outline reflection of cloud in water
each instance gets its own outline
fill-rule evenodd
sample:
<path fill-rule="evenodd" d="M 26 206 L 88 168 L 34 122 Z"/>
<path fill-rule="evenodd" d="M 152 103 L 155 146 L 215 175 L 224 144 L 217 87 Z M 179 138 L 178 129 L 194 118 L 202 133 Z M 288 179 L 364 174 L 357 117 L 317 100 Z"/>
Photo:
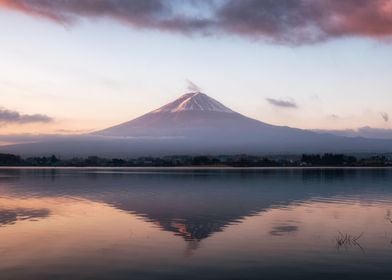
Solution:
<path fill-rule="evenodd" d="M 44 208 L 40 209 L 22 208 L 18 208 L 14 209 L 0 209 L 0 226 L 17 223 L 15 222 L 20 221 L 28 220 L 32 221 L 36 219 L 45 218 L 49 216 L 50 214 L 50 210 Z"/>
<path fill-rule="evenodd" d="M 273 228 L 269 233 L 274 236 L 281 236 L 292 233 L 298 231 L 298 226 L 290 225 L 280 225 L 273 227 Z"/>

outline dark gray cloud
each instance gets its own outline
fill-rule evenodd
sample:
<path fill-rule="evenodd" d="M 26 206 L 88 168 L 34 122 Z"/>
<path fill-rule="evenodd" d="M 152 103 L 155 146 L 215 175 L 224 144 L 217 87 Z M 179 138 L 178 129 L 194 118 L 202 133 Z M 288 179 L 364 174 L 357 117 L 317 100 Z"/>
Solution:
<path fill-rule="evenodd" d="M 4 6 L 22 11 L 32 15 L 41 16 L 63 23 L 71 23 L 76 21 L 81 17 L 97 18 L 102 17 L 110 17 L 137 25 L 148 25 L 150 21 L 164 12 L 166 7 L 161 0 L 145 0 L 141 1 L 137 0 L 55 0 L 6 0 L 0 2 Z"/>
<path fill-rule="evenodd" d="M 266 98 L 266 101 L 272 105 L 277 107 L 288 108 L 296 108 L 298 107 L 296 103 L 294 101 L 290 100 L 285 100 L 269 98 Z"/>
<path fill-rule="evenodd" d="M 31 114 L 33 115 L 26 114 L 22 114 L 16 111 L 8 110 L 0 107 L 0 124 L 4 124 L 15 123 L 19 124 L 32 123 L 47 123 L 52 121 L 54 120 L 50 117 L 46 115 L 40 114 Z"/>
<path fill-rule="evenodd" d="M 186 6 L 201 6 L 195 4 L 193 0 L 177 1 L 151 0 L 49 0 L 0 0 L 0 5 L 13 9 L 15 9 L 34 16 L 41 16 L 59 23 L 67 25 L 76 23 L 81 18 L 99 19 L 100 18 L 109 18 L 124 24 L 139 28 L 145 28 L 165 30 L 185 33 L 208 28 L 209 21 L 198 17 L 188 16 L 183 16 L 181 12 L 181 8 Z M 208 1 L 203 1 L 206 5 L 213 2 Z"/>
<path fill-rule="evenodd" d="M 378 39 L 389 38 L 392 34 L 392 0 L 244 0 L 109 0 L 0 0 L 1 6 L 21 11 L 31 15 L 44 17 L 63 24 L 69 24 L 77 22 L 79 18 L 110 18 L 122 23 L 138 28 L 156 29 L 189 34 L 218 35 L 235 35 L 284 44 L 307 44 L 342 37 L 364 37 Z"/>
<path fill-rule="evenodd" d="M 382 118 L 385 122 L 389 122 L 389 114 L 385 112 L 381 112 L 380 114 Z"/>

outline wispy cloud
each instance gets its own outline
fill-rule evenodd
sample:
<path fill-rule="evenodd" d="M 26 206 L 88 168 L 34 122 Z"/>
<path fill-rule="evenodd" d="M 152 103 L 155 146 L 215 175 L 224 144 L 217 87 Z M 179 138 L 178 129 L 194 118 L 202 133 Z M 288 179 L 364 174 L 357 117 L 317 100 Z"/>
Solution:
<path fill-rule="evenodd" d="M 340 118 L 339 115 L 335 114 L 331 114 L 327 116 L 329 117 L 328 118 L 332 119 L 333 120 L 338 120 Z"/>
<path fill-rule="evenodd" d="M 201 88 L 197 85 L 191 81 L 190 80 L 186 80 L 187 84 L 187 90 L 191 92 L 201 92 Z"/>
<path fill-rule="evenodd" d="M 0 146 L 3 145 L 19 144 L 28 143 L 40 142 L 51 141 L 59 140 L 72 139 L 80 139 L 76 137 L 83 137 L 83 135 L 77 134 L 71 134 L 65 135 L 60 133 L 54 134 L 37 134 L 24 133 L 20 134 L 0 134 Z"/>
<path fill-rule="evenodd" d="M 181 1 L 155 0 L 51 0 L 0 0 L 1 6 L 20 11 L 35 16 L 44 17 L 63 24 L 72 24 L 77 22 L 79 18 L 110 18 L 124 24 L 138 28 L 156 29 L 187 34 L 218 35 L 235 35 L 285 44 L 308 44 L 343 37 L 364 37 L 378 39 L 388 38 L 392 36 L 392 0 L 244 0 L 185 0 Z"/>
<path fill-rule="evenodd" d="M 316 132 L 323 133 L 327 133 L 334 134 L 339 136 L 352 137 L 360 137 L 378 139 L 392 139 L 392 129 L 374 128 L 367 126 L 363 127 L 362 127 L 355 129 L 333 130 L 313 130 Z"/>
<path fill-rule="evenodd" d="M 266 98 L 266 101 L 272 105 L 277 107 L 288 108 L 298 108 L 297 104 L 292 100 L 284 100 L 280 99 Z"/>
<path fill-rule="evenodd" d="M 385 122 L 389 122 L 389 114 L 385 112 L 381 112 L 380 114 L 382 118 Z"/>
<path fill-rule="evenodd" d="M 74 129 L 76 130 L 70 129 L 58 129 L 54 131 L 55 133 L 62 134 L 75 134 L 75 135 L 87 133 L 95 131 L 95 129 Z"/>
<path fill-rule="evenodd" d="M 46 123 L 51 122 L 54 120 L 52 118 L 46 115 L 40 114 L 23 114 L 16 111 L 8 110 L 0 107 L 0 124 L 7 124 L 14 123 L 18 124 L 33 123 Z"/>

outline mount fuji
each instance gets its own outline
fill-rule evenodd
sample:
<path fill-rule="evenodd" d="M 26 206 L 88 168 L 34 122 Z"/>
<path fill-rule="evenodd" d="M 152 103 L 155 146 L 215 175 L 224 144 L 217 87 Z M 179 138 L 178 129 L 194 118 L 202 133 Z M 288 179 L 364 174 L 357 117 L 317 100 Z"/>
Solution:
<path fill-rule="evenodd" d="M 241 135 L 235 135 L 245 129 L 273 128 L 273 126 L 251 119 L 233 111 L 216 100 L 203 93 L 197 92 L 185 94 L 172 102 L 140 117 L 125 123 L 99 131 L 93 133 L 93 135 L 109 136 L 138 137 L 176 137 L 191 138 L 195 137 L 204 139 L 219 138 L 223 135 L 230 133 L 237 138 Z"/>
<path fill-rule="evenodd" d="M 69 137 L 57 137 L 53 140 L 39 141 L 35 143 L 13 145 L 0 148 L 1 152 L 12 152 L 24 155 L 44 155 L 53 154 L 67 156 L 83 156 L 90 155 L 127 157 L 132 156 L 156 156 L 180 154 L 215 154 L 238 154 L 242 153 L 253 154 L 295 154 L 309 152 L 315 153 L 332 152 L 358 153 L 377 152 L 392 152 L 392 141 L 373 139 L 335 136 L 331 134 L 321 133 L 284 126 L 275 126 L 245 116 L 230 109 L 216 100 L 201 92 L 193 92 L 185 94 L 168 104 L 130 121 L 85 135 Z"/>

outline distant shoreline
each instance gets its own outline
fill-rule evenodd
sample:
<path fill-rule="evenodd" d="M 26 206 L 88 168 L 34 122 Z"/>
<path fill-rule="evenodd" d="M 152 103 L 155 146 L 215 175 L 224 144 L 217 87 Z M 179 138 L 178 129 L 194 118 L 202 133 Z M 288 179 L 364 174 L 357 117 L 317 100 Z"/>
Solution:
<path fill-rule="evenodd" d="M 0 166 L 0 170 L 13 169 L 19 169 L 32 170 L 37 169 L 48 170 L 55 169 L 62 170 L 60 169 L 69 170 L 75 169 L 80 170 L 332 170 L 337 169 L 339 170 L 344 169 L 348 170 L 353 169 L 392 169 L 392 166 L 304 166 L 278 167 L 243 167 L 223 166 L 219 167 L 213 166 L 178 166 L 174 167 L 162 166 L 148 166 L 120 167 L 88 166 L 78 167 L 76 166 Z"/>
<path fill-rule="evenodd" d="M 188 155 L 177 155 L 158 157 L 153 157 L 149 156 L 136 158 L 103 158 L 96 156 L 91 156 L 83 158 L 67 158 L 63 159 L 54 155 L 47 157 L 34 157 L 22 158 L 21 156 L 12 154 L 0 154 L 0 166 L 7 167 L 25 168 L 30 167 L 44 167 L 51 168 L 55 167 L 70 168 L 167 168 L 180 168 L 187 169 L 191 168 L 196 169 L 200 168 L 219 169 L 238 169 L 245 168 L 249 169 L 296 168 L 351 168 L 388 167 L 392 167 L 392 160 L 391 155 L 376 155 L 364 158 L 359 158 L 350 155 L 325 153 L 321 155 L 317 154 L 305 154 L 296 157 L 280 156 L 271 157 L 248 155 L 221 155 L 217 156 L 205 155 L 192 156 Z"/>

